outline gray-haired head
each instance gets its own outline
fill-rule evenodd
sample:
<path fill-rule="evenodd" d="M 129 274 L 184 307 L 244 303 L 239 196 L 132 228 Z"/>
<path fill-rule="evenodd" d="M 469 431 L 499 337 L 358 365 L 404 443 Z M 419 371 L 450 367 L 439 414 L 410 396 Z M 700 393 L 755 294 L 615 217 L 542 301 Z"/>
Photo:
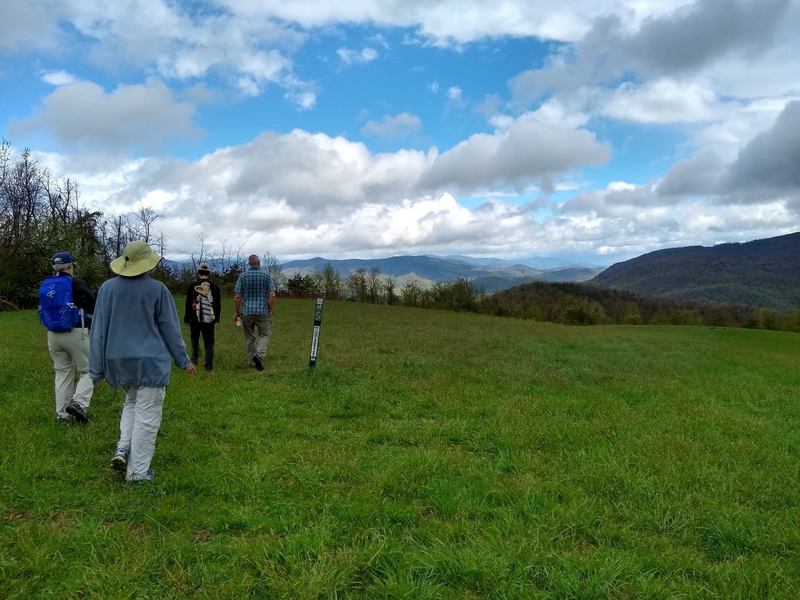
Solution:
<path fill-rule="evenodd" d="M 253 254 L 248 257 L 248 265 L 251 267 L 259 267 L 260 265 L 260 259 L 258 255 Z"/>
<path fill-rule="evenodd" d="M 66 251 L 61 251 L 54 254 L 51 260 L 53 273 L 57 273 L 66 272 L 72 269 L 75 263 L 72 254 Z"/>

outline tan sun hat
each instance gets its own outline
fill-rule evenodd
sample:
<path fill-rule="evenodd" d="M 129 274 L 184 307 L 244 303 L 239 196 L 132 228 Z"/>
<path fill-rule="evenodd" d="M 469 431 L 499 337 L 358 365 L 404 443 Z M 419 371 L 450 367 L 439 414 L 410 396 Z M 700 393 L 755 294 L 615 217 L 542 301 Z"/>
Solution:
<path fill-rule="evenodd" d="M 122 255 L 111 262 L 110 267 L 113 272 L 119 275 L 127 277 L 134 277 L 147 272 L 155 268 L 161 260 L 160 256 L 154 252 L 146 242 L 138 240 L 130 242 L 126 245 Z"/>

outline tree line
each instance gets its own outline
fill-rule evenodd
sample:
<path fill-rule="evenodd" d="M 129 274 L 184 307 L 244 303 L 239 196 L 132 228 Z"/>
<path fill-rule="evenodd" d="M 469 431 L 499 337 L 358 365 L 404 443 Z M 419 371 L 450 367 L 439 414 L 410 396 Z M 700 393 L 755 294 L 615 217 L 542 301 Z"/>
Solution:
<path fill-rule="evenodd" d="M 577 283 L 535 282 L 488 294 L 465 277 L 424 287 L 414 280 L 401 286 L 393 276 L 382 276 L 378 268 L 358 269 L 343 277 L 328 262 L 323 269 L 312 274 L 297 273 L 287 280 L 289 294 L 300 296 L 323 296 L 330 299 L 346 299 L 351 301 L 470 312 L 572 325 L 622 324 L 633 325 L 697 325 L 754 328 L 791 331 L 800 331 L 800 310 L 786 313 L 749 305 L 681 301 L 640 295 L 630 292 Z"/>

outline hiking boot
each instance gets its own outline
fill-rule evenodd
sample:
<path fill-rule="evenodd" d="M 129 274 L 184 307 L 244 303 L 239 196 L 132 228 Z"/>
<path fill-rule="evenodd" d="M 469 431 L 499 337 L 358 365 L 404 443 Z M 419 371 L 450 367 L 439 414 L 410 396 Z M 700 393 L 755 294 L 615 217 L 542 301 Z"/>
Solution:
<path fill-rule="evenodd" d="M 111 461 L 111 465 L 113 469 L 120 471 L 124 471 L 127 466 L 127 461 L 129 452 L 126 450 L 121 448 L 117 448 L 114 456 Z"/>
<path fill-rule="evenodd" d="M 264 371 L 264 367 L 262 359 L 258 355 L 254 355 L 252 360 L 255 366 L 256 370 L 260 371 Z"/>
<path fill-rule="evenodd" d="M 154 480 L 154 474 L 152 470 L 148 470 L 145 474 L 132 474 L 127 477 L 126 481 L 129 483 L 149 482 Z"/>
<path fill-rule="evenodd" d="M 75 418 L 78 423 L 83 424 L 87 423 L 89 419 L 84 409 L 78 403 L 73 400 L 69 403 L 65 409 L 68 414 Z"/>

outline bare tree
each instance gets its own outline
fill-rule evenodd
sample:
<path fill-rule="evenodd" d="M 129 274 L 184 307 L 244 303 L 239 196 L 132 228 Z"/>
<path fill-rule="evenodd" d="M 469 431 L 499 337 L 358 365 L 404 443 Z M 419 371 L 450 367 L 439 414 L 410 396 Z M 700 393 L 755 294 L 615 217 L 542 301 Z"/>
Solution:
<path fill-rule="evenodd" d="M 264 255 L 263 259 L 266 270 L 271 279 L 273 288 L 276 290 L 281 290 L 286 288 L 286 278 L 283 272 L 283 268 L 276 256 L 267 250 Z"/>
<path fill-rule="evenodd" d="M 136 215 L 142 227 L 143 238 L 146 243 L 149 244 L 154 222 L 161 217 L 154 209 L 147 207 L 140 203 L 140 207 Z"/>
<path fill-rule="evenodd" d="M 385 297 L 387 304 L 392 305 L 396 304 L 398 299 L 396 292 L 397 283 L 396 279 L 392 276 L 387 276 L 384 281 Z"/>
<path fill-rule="evenodd" d="M 323 276 L 323 287 L 326 299 L 337 299 L 341 293 L 342 280 L 339 274 L 330 263 L 327 262 L 322 272 Z"/>
<path fill-rule="evenodd" d="M 366 269 L 362 268 L 359 268 L 349 274 L 347 280 L 347 287 L 349 288 L 352 298 L 360 302 L 366 302 L 368 298 L 367 279 Z"/>
<path fill-rule="evenodd" d="M 199 252 L 197 258 L 193 252 L 190 256 L 191 256 L 193 271 L 197 271 L 197 265 L 204 261 L 206 249 L 205 244 L 205 235 L 203 231 L 198 234 L 199 248 Z"/>
<path fill-rule="evenodd" d="M 368 300 L 372 303 L 378 303 L 382 302 L 383 292 L 383 283 L 381 279 L 379 267 L 375 266 L 368 271 L 366 278 Z"/>

